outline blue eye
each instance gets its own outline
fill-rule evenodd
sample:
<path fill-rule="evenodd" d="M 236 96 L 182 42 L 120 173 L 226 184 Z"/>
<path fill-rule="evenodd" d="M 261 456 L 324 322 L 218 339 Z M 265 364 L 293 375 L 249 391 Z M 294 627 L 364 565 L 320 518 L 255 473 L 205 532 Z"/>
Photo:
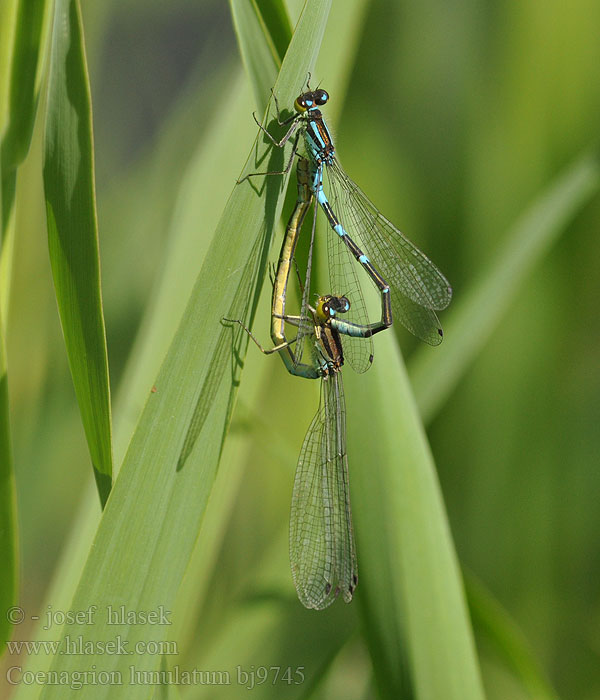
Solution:
<path fill-rule="evenodd" d="M 327 103 L 329 96 L 326 91 L 321 89 L 314 92 L 314 98 L 317 105 L 321 106 Z"/>

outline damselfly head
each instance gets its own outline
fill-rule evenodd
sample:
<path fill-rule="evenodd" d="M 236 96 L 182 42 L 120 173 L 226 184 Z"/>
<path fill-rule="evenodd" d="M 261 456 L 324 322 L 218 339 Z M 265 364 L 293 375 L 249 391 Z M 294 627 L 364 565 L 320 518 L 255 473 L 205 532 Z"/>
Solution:
<path fill-rule="evenodd" d="M 326 295 L 318 298 L 316 306 L 316 316 L 318 321 L 322 323 L 326 323 L 329 319 L 335 316 L 336 310 L 331 305 L 331 301 L 335 298 L 330 295 Z"/>
<path fill-rule="evenodd" d="M 350 302 L 346 297 L 342 296 L 325 295 L 318 298 L 316 306 L 316 317 L 320 322 L 325 323 L 330 319 L 335 317 L 337 313 L 346 313 L 350 308 Z"/>
<path fill-rule="evenodd" d="M 318 89 L 316 90 L 303 93 L 295 100 L 294 107 L 297 112 L 302 113 L 306 112 L 306 111 L 320 107 L 326 104 L 329 98 L 328 93 L 322 89 Z"/>

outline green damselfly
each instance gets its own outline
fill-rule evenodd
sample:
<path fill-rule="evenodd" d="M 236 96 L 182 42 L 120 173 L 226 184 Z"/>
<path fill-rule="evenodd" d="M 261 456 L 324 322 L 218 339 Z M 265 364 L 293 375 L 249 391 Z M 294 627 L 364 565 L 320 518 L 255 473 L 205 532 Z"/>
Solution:
<path fill-rule="evenodd" d="M 350 502 L 345 419 L 346 413 L 341 371 L 344 359 L 340 335 L 346 332 L 358 332 L 354 325 L 337 319 L 337 314 L 347 313 L 351 305 L 346 297 L 327 295 L 319 297 L 315 307 L 309 307 L 312 315 L 312 331 L 311 363 L 296 363 L 290 348 L 297 340 L 283 341 L 272 348 L 264 349 L 245 326 L 238 321 L 264 354 L 280 352 L 289 372 L 297 376 L 322 380 L 319 408 L 310 425 L 304 439 L 295 474 L 290 517 L 290 560 L 293 579 L 299 599 L 306 608 L 322 609 L 330 605 L 340 593 L 345 602 L 350 602 L 358 581 L 357 565 Z M 278 321 L 299 325 L 304 319 L 298 316 L 288 316 L 283 314 L 277 316 Z"/>
<path fill-rule="evenodd" d="M 282 122 L 276 97 L 273 93 L 277 112 L 277 121 L 281 126 L 289 125 L 289 129 L 280 140 L 275 139 L 264 126 L 257 121 L 260 128 L 276 146 L 282 147 L 293 138 L 293 145 L 289 162 L 283 172 L 249 173 L 239 181 L 257 175 L 288 173 L 295 155 L 299 153 L 301 134 L 303 138 L 304 154 L 309 163 L 310 189 L 324 212 L 332 229 L 337 235 L 329 244 L 331 289 L 339 288 L 336 263 L 342 257 L 336 244 L 342 242 L 355 254 L 348 242 L 350 232 L 365 252 L 359 262 L 365 265 L 373 261 L 374 267 L 391 288 L 391 305 L 394 317 L 417 337 L 432 345 L 441 343 L 443 334 L 436 312 L 447 307 L 451 300 L 452 290 L 447 280 L 434 264 L 388 220 L 379 211 L 354 182 L 345 174 L 336 157 L 334 144 L 320 109 L 329 101 L 329 94 L 323 89 L 310 90 L 307 83 L 307 90 L 299 95 L 294 104 L 295 113 Z"/>
<path fill-rule="evenodd" d="M 350 307 L 347 298 L 329 296 L 318 298 L 314 314 L 314 346 L 315 364 L 321 377 L 321 396 L 319 408 L 307 431 L 297 465 L 293 490 L 290 519 L 290 559 L 293 578 L 300 601 L 308 608 L 322 609 L 331 604 L 341 592 L 344 602 L 350 602 L 358 581 L 358 573 L 350 502 L 348 464 L 346 450 L 346 413 L 341 371 L 344 359 L 339 330 L 333 329 L 330 322 L 337 313 L 344 313 Z"/>

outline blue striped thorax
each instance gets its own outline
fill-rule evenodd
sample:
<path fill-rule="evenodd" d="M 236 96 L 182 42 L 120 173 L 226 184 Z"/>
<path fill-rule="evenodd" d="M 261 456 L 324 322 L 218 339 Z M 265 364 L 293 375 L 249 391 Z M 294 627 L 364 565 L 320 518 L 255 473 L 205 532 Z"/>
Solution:
<path fill-rule="evenodd" d="M 295 101 L 294 106 L 297 112 L 302 115 L 306 125 L 303 133 L 306 147 L 310 157 L 319 165 L 330 162 L 334 154 L 335 150 L 330 133 L 323 119 L 320 107 L 327 103 L 329 96 L 325 90 L 320 89 L 303 93 Z"/>

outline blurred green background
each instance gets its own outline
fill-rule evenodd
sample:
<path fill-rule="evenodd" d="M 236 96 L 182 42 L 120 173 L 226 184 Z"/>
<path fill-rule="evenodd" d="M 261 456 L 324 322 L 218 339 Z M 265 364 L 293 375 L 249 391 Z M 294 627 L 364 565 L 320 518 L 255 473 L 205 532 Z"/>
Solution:
<path fill-rule="evenodd" d="M 464 2 L 372 0 L 357 26 L 357 49 L 343 103 L 336 105 L 333 127 L 343 167 L 393 221 L 438 264 L 452 282 L 456 302 L 497 253 L 512 223 L 572 160 L 595 143 L 600 119 L 600 6 L 596 0 Z M 597 197 L 579 213 L 522 287 L 514 303 L 427 428 L 460 561 L 481 581 L 516 620 L 560 697 L 600 699 L 600 429 L 600 325 L 596 321 L 600 296 L 600 205 Z M 136 366 L 135 336 L 153 300 L 178 221 L 177 199 L 196 148 L 208 148 L 215 117 L 239 94 L 238 106 L 247 116 L 247 145 L 255 134 L 250 114 L 256 107 L 245 81 L 227 4 L 213 0 L 90 2 L 81 1 L 92 90 L 103 289 L 113 395 L 119 407 L 119 386 L 128 362 Z M 17 240 L 8 340 L 11 409 L 22 551 L 22 606 L 32 610 L 42 606 L 90 473 L 88 455 L 66 361 L 49 270 L 39 164 L 41 143 L 38 127 L 30 155 L 19 175 Z M 316 404 L 316 389 L 287 376 L 282 365 L 249 352 L 246 371 L 260 376 L 257 409 L 242 391 L 232 427 L 233 437 L 255 431 L 240 488 L 226 503 L 232 513 L 198 622 L 186 652 L 192 658 L 212 658 L 225 625 L 235 625 L 230 599 L 243 599 L 246 584 L 256 592 L 264 550 L 273 547 L 280 553 L 277 576 L 291 589 L 285 541 L 292 473 L 302 438 Z M 319 697 L 368 697 L 371 662 L 358 638 L 337 657 Z M 248 147 L 223 158 L 213 157 L 204 166 L 218 170 L 224 184 L 211 195 L 211 213 L 193 223 L 195 246 L 190 255 L 202 256 Z M 486 634 L 476 634 L 486 689 L 491 698 L 528 697 L 501 661 Z M 116 411 L 118 464 L 140 405 Z M 330 61 L 336 57 L 335 23 L 344 13 L 344 1 L 335 0 L 325 40 Z M 398 334 L 409 365 L 416 342 L 401 329 Z M 287 416 L 272 407 L 273 395 L 290 397 Z M 261 338 L 268 334 L 266 303 L 255 327 Z M 327 65 L 320 64 L 315 78 L 327 89 Z M 344 606 L 334 619 L 341 625 L 355 613 Z M 299 609 L 298 635 L 306 629 Z M 443 346 L 419 352 L 444 354 Z M 308 635 L 319 635 L 315 621 Z"/>

